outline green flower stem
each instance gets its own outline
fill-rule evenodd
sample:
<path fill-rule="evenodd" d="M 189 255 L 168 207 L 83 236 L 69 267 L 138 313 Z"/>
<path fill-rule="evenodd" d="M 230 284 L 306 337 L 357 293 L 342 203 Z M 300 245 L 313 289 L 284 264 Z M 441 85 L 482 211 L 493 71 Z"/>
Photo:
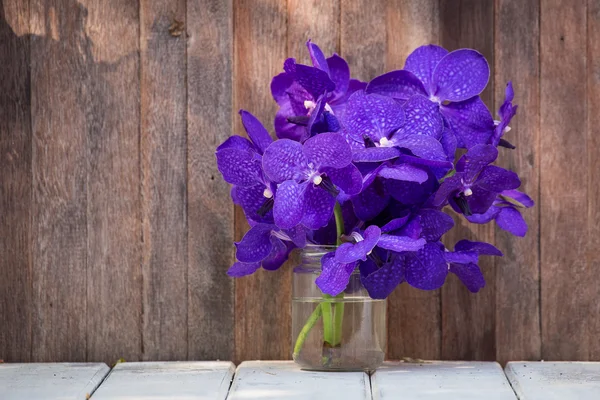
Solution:
<path fill-rule="evenodd" d="M 333 297 L 324 293 L 323 298 L 324 299 L 321 303 L 323 322 L 323 330 L 324 342 L 332 346 L 334 342 L 334 338 L 333 336 L 334 330 L 332 316 L 333 316 L 332 307 L 330 300 Z"/>
<path fill-rule="evenodd" d="M 334 321 L 332 342 L 330 342 L 333 346 L 337 346 L 341 344 L 342 336 L 342 328 L 344 312 L 344 302 L 334 302 Z M 337 246 L 341 246 L 341 238 L 345 231 L 344 223 L 341 206 L 337 201 L 334 210 L 335 222 L 336 220 Z M 343 292 L 334 297 L 337 299 L 344 299 L 344 294 Z"/>
<path fill-rule="evenodd" d="M 313 327 L 321 316 L 322 312 L 322 308 L 321 304 L 318 304 L 315 309 L 309 317 L 298 336 L 296 340 L 293 353 L 294 357 L 297 357 L 302 349 L 302 348 L 307 337 Z"/>

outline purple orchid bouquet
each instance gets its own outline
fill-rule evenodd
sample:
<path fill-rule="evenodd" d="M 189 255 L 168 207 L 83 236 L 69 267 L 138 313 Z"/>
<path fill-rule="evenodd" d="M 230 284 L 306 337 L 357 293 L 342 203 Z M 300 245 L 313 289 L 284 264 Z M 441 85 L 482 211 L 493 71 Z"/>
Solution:
<path fill-rule="evenodd" d="M 518 236 L 525 236 L 527 226 L 518 209 L 533 206 L 531 198 L 517 190 L 521 183 L 517 174 L 495 165 L 499 147 L 514 149 L 503 137 L 518 107 L 513 104 L 513 88 L 509 81 L 496 122 L 479 95 L 488 83 L 490 71 L 486 59 L 475 50 L 463 49 L 450 52 L 436 45 L 421 46 L 408 56 L 404 68 L 381 75 L 367 83 L 352 79 L 347 61 L 335 54 L 327 59 L 316 44 L 307 42 L 313 66 L 299 64 L 292 58 L 285 60 L 282 73 L 273 78 L 270 89 L 279 109 L 274 121 L 276 141 L 251 113 L 241 110 L 240 114 L 248 137 L 232 136 L 217 148 L 216 155 L 219 169 L 226 181 L 232 185 L 232 200 L 243 208 L 251 228 L 236 246 L 236 263 L 227 271 L 230 276 L 238 277 L 251 274 L 259 269 L 276 270 L 285 262 L 293 249 L 317 245 L 337 246 L 321 258 L 322 272 L 315 282 L 325 296 L 343 295 L 353 271 L 359 269 L 361 282 L 373 299 L 384 299 L 403 281 L 418 289 L 431 290 L 441 287 L 449 273 L 455 273 L 470 291 L 477 292 L 486 285 L 477 261 L 480 255 L 502 256 L 501 252 L 491 244 L 461 240 L 450 250 L 440 240 L 454 226 L 453 218 L 442 210 L 451 209 L 473 223 L 484 224 L 494 220 L 499 227 Z"/>

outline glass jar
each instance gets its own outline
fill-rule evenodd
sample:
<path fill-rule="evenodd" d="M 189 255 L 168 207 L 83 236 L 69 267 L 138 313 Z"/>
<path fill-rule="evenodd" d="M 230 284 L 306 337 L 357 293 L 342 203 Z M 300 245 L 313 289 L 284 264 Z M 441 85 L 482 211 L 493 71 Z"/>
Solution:
<path fill-rule="evenodd" d="M 373 370 L 381 365 L 384 360 L 386 343 L 386 300 L 377 300 L 370 298 L 366 290 L 361 283 L 358 269 L 351 275 L 349 283 L 345 291 L 334 297 L 322 293 L 314 282 L 321 272 L 321 256 L 336 249 L 332 246 L 313 246 L 304 248 L 301 255 L 301 264 L 294 269 L 293 277 L 292 310 L 292 344 L 294 361 L 304 369 L 342 371 Z"/>

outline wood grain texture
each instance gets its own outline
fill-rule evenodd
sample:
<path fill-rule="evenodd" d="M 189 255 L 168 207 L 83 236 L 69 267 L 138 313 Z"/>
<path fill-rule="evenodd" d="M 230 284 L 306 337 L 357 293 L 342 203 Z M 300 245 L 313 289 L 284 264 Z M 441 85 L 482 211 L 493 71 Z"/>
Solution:
<path fill-rule="evenodd" d="M 442 290 L 442 358 L 456 360 L 495 360 L 495 279 L 494 260 L 490 257 L 482 257 L 479 264 L 486 280 L 486 287 L 475 295 L 469 292 L 455 276 L 451 274 Z M 441 28 L 441 37 L 442 45 L 450 50 L 467 47 L 477 50 L 485 56 L 490 64 L 492 78 L 494 74 L 493 33 L 494 3 L 490 0 L 466 0 L 456 1 L 442 0 L 440 4 Z M 494 228 L 492 224 L 482 225 L 469 224 L 462 216 L 455 215 L 455 227 L 447 236 L 445 242 L 447 247 L 451 249 L 458 240 L 465 239 L 494 243 Z M 493 110 L 493 79 L 491 79 L 481 96 L 484 102 Z"/>
<path fill-rule="evenodd" d="M 32 223 L 33 306 L 32 313 L 32 361 L 82 361 L 86 360 L 87 286 L 87 248 L 88 244 L 87 199 L 88 130 L 93 116 L 89 113 L 93 86 L 90 73 L 93 69 L 92 44 L 85 32 L 89 12 L 82 4 L 72 1 L 34 0 L 31 4 L 31 30 L 41 33 L 31 38 L 32 175 L 33 186 Z"/>
<path fill-rule="evenodd" d="M 326 56 L 330 56 L 332 53 L 340 51 L 340 0 L 321 1 L 317 0 L 289 0 L 287 3 L 288 14 L 287 23 L 287 56 L 296 58 L 297 61 L 304 64 L 311 65 L 307 49 L 305 45 L 306 41 L 310 39 L 319 46 Z"/>
<path fill-rule="evenodd" d="M 580 362 L 509 362 L 504 370 L 518 398 L 522 400 L 555 400 L 568 399 L 591 400 L 600 398 L 600 363 Z"/>
<path fill-rule="evenodd" d="M 387 359 L 400 359 L 404 357 L 427 359 L 439 359 L 441 355 L 441 305 L 440 290 L 432 291 L 423 291 L 413 288 L 407 284 L 402 284 L 388 299 L 388 342 Z M 416 2 L 408 0 L 395 0 L 387 2 L 386 17 L 387 36 L 386 65 L 385 71 L 389 71 L 403 68 L 407 56 L 419 46 L 431 43 L 439 43 L 439 0 L 429 0 Z"/>
<path fill-rule="evenodd" d="M 234 356 L 234 280 L 226 275 L 227 268 L 233 264 L 234 214 L 228 187 L 222 180 L 216 166 L 214 149 L 232 133 L 232 59 L 233 47 L 232 4 L 230 0 L 211 0 L 191 1 L 187 3 L 188 39 L 187 64 L 188 106 L 188 280 L 188 359 L 214 359 L 231 360 Z"/>
<path fill-rule="evenodd" d="M 420 363 L 386 363 L 371 376 L 372 395 L 374 400 L 380 400 L 397 399 L 400 392 L 403 399 L 410 400 L 474 400 L 478 399 L 499 400 L 517 400 L 499 364 L 494 362 L 434 362 Z"/>
<path fill-rule="evenodd" d="M 244 108 L 253 113 L 271 130 L 273 120 L 276 110 L 276 104 L 272 99 L 268 88 L 272 77 L 282 71 L 286 52 L 286 3 L 278 0 L 266 0 L 258 2 L 247 0 L 237 0 L 233 2 L 234 16 L 234 84 L 233 88 L 234 120 L 234 133 L 245 134 L 237 113 L 237 109 Z M 291 359 L 291 268 L 285 266 L 274 272 L 260 270 L 252 276 L 236 279 L 235 290 L 235 353 L 234 362 L 251 359 Z M 242 211 L 237 209 L 235 223 L 235 238 L 240 240 L 247 228 Z"/>
<path fill-rule="evenodd" d="M 273 398 L 292 400 L 302 400 L 306 399 L 321 400 L 364 400 L 371 399 L 369 379 L 369 375 L 364 372 L 352 372 L 336 373 L 317 371 L 302 371 L 293 361 L 248 361 L 238 365 L 228 398 L 230 400 Z"/>
<path fill-rule="evenodd" d="M 600 113 L 596 112 L 600 109 L 600 0 L 588 0 L 587 27 L 587 67 L 588 71 L 587 88 L 587 105 L 588 109 L 587 116 L 587 125 L 588 141 L 587 145 L 588 197 L 588 217 L 587 221 L 588 235 L 588 245 L 586 253 L 587 271 L 600 271 L 600 265 L 600 222 L 600 177 Z M 587 320 L 590 325 L 588 332 L 600 332 L 600 301 L 592 302 L 591 313 Z M 594 280 L 586 283 L 592 288 L 590 296 L 600 299 L 600 285 L 597 274 L 592 273 Z M 600 343 L 592 341 L 589 356 L 590 360 L 600 361 Z"/>
<path fill-rule="evenodd" d="M 111 371 L 110 375 L 102 384 L 94 394 L 94 400 L 122 400 L 126 399 L 149 400 L 162 399 L 185 400 L 225 400 L 232 380 L 235 367 L 232 362 L 138 362 L 130 363 L 120 363 Z"/>
<path fill-rule="evenodd" d="M 140 36 L 141 52 L 141 154 L 143 233 L 143 285 L 144 289 L 143 322 L 143 359 L 148 360 L 179 360 L 187 358 L 188 322 L 187 184 L 186 131 L 187 127 L 186 86 L 186 0 L 168 2 L 145 0 L 141 4 L 141 32 Z"/>
<path fill-rule="evenodd" d="M 8 364 L 0 366 L 0 386 L 3 400 L 23 400 L 27 399 L 46 400 L 78 400 L 89 399 L 99 385 L 110 371 L 107 365 L 98 363 L 29 363 L 25 364 Z"/>
<path fill-rule="evenodd" d="M 518 173 L 522 183 L 521 190 L 529 194 L 536 203 L 535 207 L 522 212 L 529 226 L 526 238 L 519 238 L 497 228 L 495 233 L 497 245 L 505 255 L 495 261 L 496 275 L 496 359 L 503 363 L 512 360 L 536 360 L 541 358 L 539 251 L 539 194 L 540 154 L 539 143 L 541 135 L 539 115 L 540 108 L 539 97 L 539 0 L 531 0 L 519 2 L 501 0 L 496 3 L 495 38 L 495 99 L 498 106 L 504 101 L 505 85 L 511 79 L 516 93 L 515 102 L 519 107 L 517 116 L 511 121 L 511 131 L 505 135 L 506 139 L 518 147 L 514 150 L 500 148 L 499 164 Z"/>
<path fill-rule="evenodd" d="M 87 361 L 106 361 L 112 364 L 120 358 L 137 359 L 141 358 L 141 314 L 142 310 L 140 193 L 139 144 L 140 113 L 139 48 L 139 4 L 128 0 L 112 1 L 111 7 L 103 7 L 101 1 L 84 1 L 89 21 L 85 33 L 90 49 L 91 65 L 86 69 L 89 76 L 89 102 L 86 106 L 87 160 L 88 199 L 87 204 L 87 316 L 86 321 Z M 119 41 L 113 40 L 117 34 Z"/>
<path fill-rule="evenodd" d="M 598 316 L 596 312 L 599 286 L 597 272 L 589 268 L 585 257 L 588 241 L 588 180 L 589 176 L 587 154 L 587 95 L 585 79 L 587 73 L 586 56 L 586 3 L 551 0 L 541 2 L 541 90 L 540 94 L 541 122 L 544 132 L 541 138 L 540 182 L 541 194 L 540 228 L 541 232 L 541 299 L 542 321 L 542 358 L 546 360 L 586 360 L 600 344 L 591 329 L 596 324 L 589 322 Z"/>
<path fill-rule="evenodd" d="M 2 66 L 2 77 L 0 81 L 0 172 L 0 238 L 0 341 L 0 357 L 7 361 L 29 361 L 31 353 L 32 276 L 31 251 L 30 243 L 31 235 L 31 137 L 30 58 L 30 37 L 26 34 L 19 36 L 20 33 L 29 31 L 29 4 L 16 0 L 4 1 L 0 9 L 0 62 Z"/>
<path fill-rule="evenodd" d="M 350 66 L 351 74 L 353 78 L 367 81 L 384 72 L 386 61 L 386 45 L 387 41 L 386 26 L 386 3 L 382 1 L 354 0 L 341 0 L 341 7 L 340 28 L 341 32 L 340 45 L 341 54 L 347 61 Z"/>

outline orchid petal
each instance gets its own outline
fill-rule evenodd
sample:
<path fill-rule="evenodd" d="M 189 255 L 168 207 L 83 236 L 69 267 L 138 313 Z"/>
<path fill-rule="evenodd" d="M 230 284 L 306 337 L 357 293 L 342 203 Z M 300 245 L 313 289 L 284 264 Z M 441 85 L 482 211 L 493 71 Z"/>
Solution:
<path fill-rule="evenodd" d="M 308 183 L 299 184 L 291 179 L 283 183 L 278 187 L 274 202 L 273 214 L 275 223 L 280 229 L 291 229 L 300 223 L 305 211 L 305 193 L 307 189 Z"/>
<path fill-rule="evenodd" d="M 304 145 L 303 151 L 307 159 L 311 162 L 315 164 L 315 167 L 323 167 L 342 168 L 348 166 L 352 161 L 352 151 L 350 146 L 341 134 L 335 133 L 321 133 L 307 140 Z"/>
<path fill-rule="evenodd" d="M 329 168 L 323 168 L 322 171 L 331 179 L 332 183 L 342 190 L 343 190 L 345 194 L 352 196 L 358 194 L 362 189 L 362 176 L 357 167 L 350 163 L 348 166 L 339 169 Z"/>
<path fill-rule="evenodd" d="M 417 251 L 423 248 L 426 243 L 425 239 L 420 238 L 418 239 L 414 239 L 407 236 L 398 236 L 386 234 L 382 234 L 377 246 L 381 248 L 398 252 L 405 252 L 403 251 L 412 252 Z"/>
<path fill-rule="evenodd" d="M 325 57 L 321 49 L 314 43 L 309 39 L 306 44 L 308 48 L 310 56 L 313 66 L 325 72 L 329 75 L 329 68 Z"/>
<path fill-rule="evenodd" d="M 322 188 L 309 183 L 304 196 L 304 214 L 301 222 L 306 227 L 310 229 L 317 229 L 327 225 L 333 213 L 335 203 L 335 199 L 332 195 Z"/>
<path fill-rule="evenodd" d="M 302 144 L 289 139 L 281 139 L 272 143 L 266 150 L 262 160 L 264 172 L 271 181 L 279 183 L 292 179 L 300 179 L 302 172 L 308 169 L 308 161 L 304 154 Z"/>
<path fill-rule="evenodd" d="M 425 182 L 428 178 L 428 174 L 423 169 L 413 166 L 409 164 L 400 164 L 392 166 L 385 166 L 379 171 L 378 175 L 382 178 L 421 183 Z"/>
<path fill-rule="evenodd" d="M 466 264 L 450 264 L 450 272 L 454 273 L 467 288 L 470 292 L 476 293 L 485 286 L 485 280 L 483 275 L 478 265 L 474 263 L 470 263 Z"/>
<path fill-rule="evenodd" d="M 443 121 L 437 104 L 432 102 L 423 96 L 419 95 L 415 95 L 410 98 L 403 106 L 406 116 L 406 123 L 401 129 L 402 134 L 417 134 L 431 136 L 439 140 L 443 130 Z"/>
<path fill-rule="evenodd" d="M 413 287 L 424 290 L 433 290 L 439 288 L 444 284 L 448 271 L 448 266 L 445 260 L 443 252 L 438 243 L 428 243 L 420 250 L 415 253 L 407 253 L 405 257 L 406 262 L 405 267 L 405 277 L 407 282 Z"/>
<path fill-rule="evenodd" d="M 229 183 L 240 186 L 250 186 L 256 184 L 257 180 L 262 176 L 260 161 L 255 158 L 253 152 L 244 150 L 240 150 L 236 148 L 225 148 L 216 152 L 217 164 L 219 170 L 223 176 L 224 180 Z"/>
<path fill-rule="evenodd" d="M 454 221 L 452 217 L 441 211 L 430 209 L 424 209 L 418 212 L 421 217 L 422 236 L 429 242 L 435 242 L 440 240 L 442 236 L 454 226 Z"/>
<path fill-rule="evenodd" d="M 252 274 L 257 271 L 260 267 L 260 262 L 250 263 L 236 262 L 231 266 L 227 272 L 227 275 L 231 277 L 241 277 L 246 276 Z"/>
<path fill-rule="evenodd" d="M 405 118 L 403 109 L 396 101 L 391 98 L 375 94 L 367 94 L 363 91 L 357 91 L 349 98 L 343 120 L 343 124 L 351 135 L 358 141 L 362 141 L 365 135 L 374 141 L 386 137 L 390 133 L 400 127 L 404 122 Z"/>
<path fill-rule="evenodd" d="M 324 255 L 321 259 L 322 271 L 315 281 L 316 285 L 320 288 L 323 293 L 333 296 L 335 296 L 342 292 L 348 285 L 352 273 L 356 267 L 356 262 L 346 264 L 337 262 L 334 257 L 335 253 L 331 252 Z"/>
<path fill-rule="evenodd" d="M 267 224 L 258 224 L 250 229 L 244 236 L 240 242 L 236 243 L 236 257 L 239 261 L 247 263 L 252 262 L 257 262 L 261 261 L 269 255 L 272 249 L 272 244 L 270 240 L 271 232 L 274 228 L 273 225 Z"/>
<path fill-rule="evenodd" d="M 455 252 L 475 252 L 480 255 L 484 255 L 503 256 L 502 252 L 492 245 L 488 243 L 482 242 L 477 242 L 466 240 L 462 240 L 457 242 L 454 248 Z"/>
<path fill-rule="evenodd" d="M 368 148 L 364 148 L 354 152 L 353 155 L 353 162 L 380 162 L 390 160 L 398 157 L 401 153 L 398 149 L 391 147 L 372 147 Z"/>
<path fill-rule="evenodd" d="M 427 96 L 427 92 L 421 81 L 412 72 L 405 70 L 395 70 L 376 77 L 368 83 L 366 90 L 367 93 L 381 95 L 393 98 L 398 100 L 405 101 L 411 97 L 418 94 Z"/>
<path fill-rule="evenodd" d="M 335 89 L 333 92 L 333 96 L 330 101 L 333 102 L 340 99 L 345 96 L 349 88 L 350 80 L 350 70 L 346 61 L 342 58 L 335 54 L 327 59 L 327 63 L 329 70 L 329 75 L 331 79 L 335 84 Z"/>
<path fill-rule="evenodd" d="M 340 263 L 349 263 L 361 260 L 366 260 L 368 254 L 370 254 L 379 241 L 381 234 L 380 228 L 375 225 L 370 225 L 364 232 L 364 239 L 356 243 L 344 243 L 338 247 L 335 253 L 335 260 Z"/>
<path fill-rule="evenodd" d="M 441 106 L 440 110 L 457 139 L 458 146 L 468 149 L 476 145 L 489 143 L 495 129 L 493 118 L 487 107 L 480 98 L 477 96 L 468 100 Z"/>
<path fill-rule="evenodd" d="M 477 185 L 487 190 L 499 193 L 505 190 L 517 189 L 521 183 L 517 174 L 512 171 L 506 170 L 500 167 L 492 165 L 484 167 L 479 175 L 476 182 Z"/>
<path fill-rule="evenodd" d="M 263 154 L 265 150 L 273 141 L 269 133 L 262 124 L 255 116 L 248 112 L 244 110 L 240 110 L 240 115 L 245 129 L 249 137 L 258 150 L 259 154 Z"/>
<path fill-rule="evenodd" d="M 403 257 L 397 256 L 391 262 L 384 265 L 382 267 L 367 275 L 362 275 L 362 269 L 361 272 L 361 282 L 368 292 L 370 297 L 374 299 L 384 299 L 388 297 L 398 285 L 404 281 L 405 270 L 404 259 Z"/>
<path fill-rule="evenodd" d="M 410 71 L 421 81 L 430 95 L 432 92 L 432 79 L 435 68 L 438 64 L 449 52 L 441 46 L 431 45 L 421 46 L 416 49 L 407 57 L 404 69 Z"/>
<path fill-rule="evenodd" d="M 509 232 L 516 236 L 523 237 L 526 235 L 528 228 L 526 221 L 523 218 L 520 212 L 516 208 L 510 207 L 503 207 L 499 213 L 496 218 L 496 223 L 500 228 Z"/>
<path fill-rule="evenodd" d="M 440 142 L 433 137 L 424 135 L 408 135 L 398 139 L 394 138 L 393 141 L 394 145 L 401 148 L 405 148 L 411 151 L 414 155 L 427 160 L 432 160 L 447 161 L 445 152 Z"/>
<path fill-rule="evenodd" d="M 480 53 L 474 50 L 468 49 L 459 49 L 448 54 L 440 60 L 435 69 L 433 74 L 432 83 L 436 90 L 434 95 L 442 101 L 446 100 L 454 102 L 463 101 L 468 99 L 481 93 L 488 83 L 490 73 L 489 66 L 484 56 Z"/>

